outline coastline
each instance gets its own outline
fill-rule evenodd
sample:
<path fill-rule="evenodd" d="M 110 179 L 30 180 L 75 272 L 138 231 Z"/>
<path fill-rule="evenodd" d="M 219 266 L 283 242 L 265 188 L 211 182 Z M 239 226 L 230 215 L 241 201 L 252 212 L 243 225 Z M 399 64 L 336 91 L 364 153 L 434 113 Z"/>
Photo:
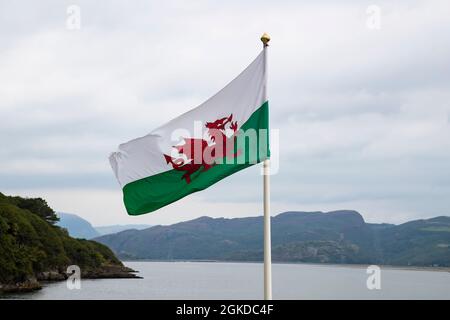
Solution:
<path fill-rule="evenodd" d="M 35 276 L 31 276 L 20 282 L 0 284 L 0 294 L 21 293 L 25 293 L 40 290 L 43 288 L 42 283 L 49 283 L 67 280 L 70 275 L 64 272 L 60 272 L 55 270 L 51 270 L 36 274 Z M 126 266 L 114 265 L 105 265 L 95 269 L 89 269 L 86 271 L 81 273 L 81 278 L 88 279 L 142 279 L 142 277 L 137 275 L 138 271 L 132 269 Z"/>
<path fill-rule="evenodd" d="M 198 263 L 202 262 L 205 263 L 242 263 L 263 264 L 263 261 L 253 261 L 231 260 L 202 260 L 188 259 L 172 260 L 150 259 L 125 259 L 120 261 L 124 263 L 129 262 L 160 262 L 183 263 L 189 263 L 187 262 Z M 320 263 L 298 262 L 283 262 L 277 261 L 272 263 L 272 265 L 303 265 L 307 266 L 330 267 L 342 267 L 360 269 L 367 269 L 371 264 L 348 264 Z M 408 266 L 388 265 L 372 264 L 378 266 L 382 269 L 394 270 L 415 271 L 422 271 L 445 272 L 450 272 L 450 267 L 442 267 L 420 266 Z"/>

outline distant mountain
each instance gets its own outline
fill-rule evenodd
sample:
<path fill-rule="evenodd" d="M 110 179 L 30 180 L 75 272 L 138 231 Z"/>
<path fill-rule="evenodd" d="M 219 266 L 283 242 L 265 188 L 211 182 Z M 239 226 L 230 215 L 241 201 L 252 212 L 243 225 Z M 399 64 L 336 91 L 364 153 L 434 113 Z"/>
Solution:
<path fill-rule="evenodd" d="M 57 214 L 60 220 L 57 225 L 68 230 L 70 236 L 77 238 L 90 239 L 94 238 L 101 235 L 88 221 L 74 214 L 58 212 Z"/>
<path fill-rule="evenodd" d="M 68 230 L 69 234 L 74 237 L 77 238 L 91 239 L 100 236 L 110 234 L 132 229 L 139 230 L 145 229 L 151 227 L 151 225 L 139 224 L 118 225 L 104 226 L 99 226 L 93 227 L 90 222 L 74 214 L 58 212 L 57 214 L 60 220 L 57 225 L 64 228 Z"/>
<path fill-rule="evenodd" d="M 433 219 L 412 221 L 401 225 L 381 224 L 367 224 L 359 213 L 355 211 L 344 210 L 325 213 L 321 212 L 285 212 L 272 218 L 272 257 L 274 261 L 295 262 L 380 264 L 427 266 L 450 266 L 450 217 L 438 217 Z M 156 226 L 143 230 L 128 230 L 115 234 L 98 237 L 96 241 L 106 244 L 123 259 L 158 259 L 165 260 L 188 259 L 258 261 L 263 260 L 263 217 L 236 218 L 232 219 L 202 217 L 197 219 L 168 226 Z"/>
<path fill-rule="evenodd" d="M 95 230 L 100 234 L 98 235 L 104 235 L 116 233 L 126 230 L 129 230 L 134 229 L 139 230 L 146 229 L 151 227 L 151 225 L 139 224 L 128 224 L 126 225 L 121 225 L 101 226 L 94 226 Z"/>

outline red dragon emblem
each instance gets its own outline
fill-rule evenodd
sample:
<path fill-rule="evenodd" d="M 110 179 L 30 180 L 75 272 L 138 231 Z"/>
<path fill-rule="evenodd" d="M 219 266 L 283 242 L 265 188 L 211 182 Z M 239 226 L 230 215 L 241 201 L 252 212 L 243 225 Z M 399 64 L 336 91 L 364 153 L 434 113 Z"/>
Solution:
<path fill-rule="evenodd" d="M 197 138 L 184 138 L 184 144 L 172 147 L 176 149 L 180 156 L 175 158 L 169 155 L 164 154 L 165 159 L 168 164 L 172 165 L 173 169 L 185 172 L 182 178 L 189 184 L 191 181 L 191 175 L 201 169 L 202 172 L 207 171 L 216 164 L 218 159 L 222 159 L 226 157 L 236 158 L 240 153 L 239 149 L 236 153 L 234 147 L 238 128 L 237 121 L 233 122 L 233 114 L 229 115 L 231 116 L 218 119 L 213 122 L 206 122 L 207 134 L 209 138 L 208 140 Z M 227 127 L 233 132 L 230 136 L 227 136 Z"/>

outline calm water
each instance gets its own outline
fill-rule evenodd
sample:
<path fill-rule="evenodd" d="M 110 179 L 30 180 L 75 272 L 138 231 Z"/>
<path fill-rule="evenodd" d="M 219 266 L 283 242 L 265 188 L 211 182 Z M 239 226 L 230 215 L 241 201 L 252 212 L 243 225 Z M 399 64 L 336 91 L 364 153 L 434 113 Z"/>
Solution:
<path fill-rule="evenodd" d="M 263 265 L 256 263 L 169 262 L 125 262 L 126 265 L 140 272 L 144 279 L 114 279 L 82 280 L 81 290 L 68 290 L 65 282 L 47 284 L 42 290 L 33 293 L 9 296 L 10 298 L 31 299 L 261 299 L 263 295 Z M 381 268 L 381 290 L 368 290 L 366 285 L 367 275 L 365 267 L 332 266 L 299 264 L 273 264 L 273 295 L 275 299 L 450 299 L 450 272 L 405 270 Z"/>

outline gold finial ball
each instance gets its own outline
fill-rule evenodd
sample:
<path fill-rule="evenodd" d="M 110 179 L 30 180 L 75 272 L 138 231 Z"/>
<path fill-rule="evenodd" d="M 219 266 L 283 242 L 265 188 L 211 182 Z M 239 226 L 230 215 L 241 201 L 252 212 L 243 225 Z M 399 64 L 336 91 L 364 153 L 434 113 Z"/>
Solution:
<path fill-rule="evenodd" d="M 261 41 L 263 42 L 264 46 L 268 46 L 268 42 L 270 41 L 270 36 L 266 33 L 264 33 L 261 37 Z"/>

